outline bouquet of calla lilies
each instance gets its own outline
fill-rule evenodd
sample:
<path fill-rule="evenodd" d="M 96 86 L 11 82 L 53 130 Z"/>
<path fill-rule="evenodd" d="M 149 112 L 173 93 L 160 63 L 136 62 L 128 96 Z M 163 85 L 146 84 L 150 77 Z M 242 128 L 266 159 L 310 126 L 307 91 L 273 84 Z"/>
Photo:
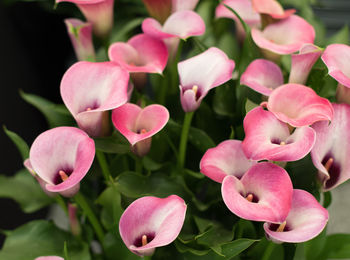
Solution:
<path fill-rule="evenodd" d="M 56 11 L 63 6 L 78 16 L 63 21 L 77 58 L 62 76 L 60 86 L 52 86 L 53 91 L 59 91 L 64 104 L 55 104 L 36 95 L 20 92 L 23 98 L 44 113 L 51 128 L 42 133 L 29 145 L 17 134 L 5 128 L 5 132 L 18 148 L 23 158 L 24 169 L 14 176 L 0 179 L 0 197 L 8 197 L 17 201 L 26 214 L 50 205 L 62 211 L 61 219 L 32 221 L 12 231 L 5 231 L 6 239 L 0 254 L 0 260 L 55 260 L 208 259 L 264 259 L 306 259 L 350 258 L 350 234 L 328 234 L 326 228 L 330 217 L 327 208 L 331 202 L 331 192 L 350 178 L 350 48 L 347 27 L 330 39 L 318 34 L 323 25 L 314 17 L 309 1 L 243 0 L 122 0 L 56 0 Z M 61 220 L 67 225 L 56 225 Z"/>

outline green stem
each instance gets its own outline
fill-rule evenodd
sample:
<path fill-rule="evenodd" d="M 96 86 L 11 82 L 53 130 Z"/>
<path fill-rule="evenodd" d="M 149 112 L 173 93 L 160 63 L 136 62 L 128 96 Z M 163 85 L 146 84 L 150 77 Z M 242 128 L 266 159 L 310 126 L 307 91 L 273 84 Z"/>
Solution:
<path fill-rule="evenodd" d="M 104 236 L 104 232 L 97 218 L 85 198 L 82 194 L 83 193 L 78 192 L 74 197 L 74 198 L 76 202 L 87 216 L 94 229 L 98 239 L 103 247 Z"/>
<path fill-rule="evenodd" d="M 168 76 L 168 70 L 166 70 L 162 79 L 162 82 L 160 90 L 159 89 L 158 102 L 160 104 L 165 105 L 166 100 L 166 96 L 168 88 L 168 84 L 169 84 L 168 80 L 170 79 L 170 72 Z"/>
<path fill-rule="evenodd" d="M 133 160 L 135 160 L 135 171 L 140 174 L 142 175 L 142 173 L 143 167 L 141 158 L 137 157 Z"/>
<path fill-rule="evenodd" d="M 275 243 L 274 243 L 270 241 L 269 242 L 269 243 L 263 255 L 262 260 L 266 260 L 270 259 L 270 258 L 275 246 Z"/>
<path fill-rule="evenodd" d="M 60 206 L 66 214 L 67 216 L 68 214 L 68 209 L 65 201 L 62 197 L 61 195 L 56 195 L 58 196 L 55 196 L 56 201 Z"/>
<path fill-rule="evenodd" d="M 96 150 L 96 155 L 100 165 L 102 172 L 107 183 L 109 183 L 111 180 L 111 173 L 110 173 L 106 158 L 103 152 Z"/>
<path fill-rule="evenodd" d="M 194 112 L 187 112 L 185 115 L 181 135 L 180 141 L 179 150 L 178 164 L 179 168 L 183 168 L 185 163 L 186 152 L 188 136 L 189 131 L 191 124 L 192 119 L 194 114 Z"/>

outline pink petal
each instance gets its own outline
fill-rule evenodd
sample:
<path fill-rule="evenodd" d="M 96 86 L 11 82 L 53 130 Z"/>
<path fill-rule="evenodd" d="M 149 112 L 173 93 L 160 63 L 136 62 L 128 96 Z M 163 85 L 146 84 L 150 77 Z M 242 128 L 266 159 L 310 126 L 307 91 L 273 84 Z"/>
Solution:
<path fill-rule="evenodd" d="M 58 192 L 63 193 L 72 189 L 76 191 L 75 187 L 76 187 L 87 173 L 93 161 L 95 153 L 95 148 L 94 141 L 83 131 L 77 128 L 71 127 L 57 127 L 40 134 L 34 141 L 30 150 L 30 160 L 32 167 L 36 173 L 42 180 L 46 182 L 46 189 L 51 192 Z M 59 174 L 62 169 L 68 176 L 67 180 L 62 181 Z M 66 192 L 66 197 L 73 194 L 67 193 Z"/>
<path fill-rule="evenodd" d="M 329 125 L 327 121 L 323 122 L 318 122 L 312 125 L 316 132 L 317 137 L 315 145 L 311 151 L 311 155 L 314 165 L 319 171 L 319 178 L 323 185 L 323 190 L 329 190 L 334 188 L 350 178 L 350 162 L 348 156 L 350 153 L 350 106 L 346 104 L 333 104 L 334 112 L 333 120 Z M 333 159 L 333 163 L 326 170 L 325 166 L 327 161 L 331 158 Z"/>
<path fill-rule="evenodd" d="M 289 83 L 292 83 L 305 84 L 307 80 L 309 74 L 313 66 L 323 51 L 324 50 L 312 44 L 306 44 L 304 45 L 303 45 L 298 54 L 292 54 L 292 62 L 291 71 L 289 77 Z"/>
<path fill-rule="evenodd" d="M 174 13 L 167 19 L 162 27 L 155 19 L 149 18 L 145 19 L 142 24 L 142 28 L 143 32 L 155 38 L 162 39 L 173 37 L 184 39 L 184 40 L 191 36 L 195 36 L 202 35 L 205 31 L 205 24 L 202 18 L 196 13 L 192 11 L 185 10 Z"/>
<path fill-rule="evenodd" d="M 64 260 L 64 258 L 57 256 L 43 256 L 35 258 L 35 260 Z"/>
<path fill-rule="evenodd" d="M 56 3 L 65 2 L 70 2 L 76 4 L 82 12 L 88 21 L 92 23 L 94 31 L 97 35 L 104 37 L 110 32 L 113 26 L 113 10 L 114 0 L 56 0 Z"/>
<path fill-rule="evenodd" d="M 133 145 L 142 140 L 144 140 L 156 134 L 165 126 L 169 119 L 169 113 L 167 109 L 163 106 L 159 105 L 150 105 L 142 109 L 138 106 L 130 103 L 128 103 L 118 108 L 113 110 L 112 115 L 112 121 L 117 130 L 127 138 L 131 145 Z M 146 133 L 139 133 L 142 129 L 146 130 Z"/>
<path fill-rule="evenodd" d="M 234 20 L 239 23 L 241 23 L 240 22 L 236 15 L 235 15 L 227 8 L 223 5 L 225 4 L 234 9 L 247 24 L 252 27 L 256 27 L 261 24 L 260 23 L 260 15 L 256 12 L 253 10 L 251 1 L 249 0 L 224 0 L 217 6 L 216 11 L 216 17 L 219 18 L 221 17 L 230 18 Z"/>
<path fill-rule="evenodd" d="M 241 145 L 241 141 L 235 140 L 228 140 L 220 143 L 217 147 L 209 149 L 206 152 L 203 156 L 200 162 L 200 171 L 205 175 L 213 180 L 217 182 L 222 183 L 223 179 L 228 175 L 232 175 L 238 177 L 236 178 L 241 178 L 246 171 L 257 162 L 248 160 L 243 151 Z"/>
<path fill-rule="evenodd" d="M 65 19 L 64 21 L 66 25 L 74 50 L 78 60 L 82 61 L 85 60 L 89 61 L 95 60 L 95 52 L 92 40 L 92 23 L 86 23 L 78 19 Z"/>
<path fill-rule="evenodd" d="M 117 63 L 128 71 L 133 72 L 157 73 L 161 74 L 166 66 L 168 58 L 168 53 L 167 48 L 163 41 L 153 38 L 145 34 L 140 34 L 131 38 L 127 43 L 123 43 L 119 42 L 115 43 L 110 46 L 108 51 L 110 60 Z"/>
<path fill-rule="evenodd" d="M 231 212 L 232 212 L 241 218 L 254 221 L 267 221 L 275 223 L 281 223 L 284 221 L 288 214 L 291 204 L 293 189 L 291 181 L 288 174 L 283 168 L 271 163 L 263 162 L 252 166 L 243 176 L 240 180 L 233 176 L 228 176 L 224 178 L 222 185 L 222 195 L 224 202 Z M 254 197 L 253 202 L 249 202 L 246 198 L 251 193 Z"/>
<path fill-rule="evenodd" d="M 194 10 L 199 0 L 172 0 L 172 12 L 174 13 L 178 11 L 189 10 Z"/>
<path fill-rule="evenodd" d="M 331 121 L 333 116 L 333 109 L 331 104 L 328 100 L 317 95 L 311 88 L 298 84 L 285 84 L 274 90 L 271 94 L 268 101 L 267 107 L 278 119 L 295 127 L 298 127 L 310 125 L 318 121 L 326 120 Z"/>
<path fill-rule="evenodd" d="M 284 11 L 283 7 L 275 0 L 252 0 L 252 5 L 254 10 L 258 13 L 263 14 L 267 14 L 276 19 L 284 19 L 295 13 L 296 11 L 295 9 L 291 9 Z"/>
<path fill-rule="evenodd" d="M 288 125 L 280 121 L 270 112 L 264 110 L 261 106 L 249 111 L 244 120 L 245 139 L 243 141 L 242 146 L 243 150 L 248 158 L 255 160 L 289 161 L 296 161 L 306 156 L 311 150 L 315 142 L 316 134 L 312 128 L 306 126 L 298 128 L 291 135 L 289 131 Z"/>
<path fill-rule="evenodd" d="M 264 229 L 267 235 L 267 237 L 275 242 L 282 242 L 297 243 L 304 242 L 310 240 L 320 234 L 325 227 L 328 221 L 328 211 L 320 205 L 314 197 L 309 193 L 303 190 L 294 189 L 293 193 L 292 206 L 290 211 L 286 220 L 286 226 L 285 231 L 281 232 L 274 231 L 277 226 L 270 223 L 264 223 Z"/>
<path fill-rule="evenodd" d="M 350 46 L 342 44 L 330 44 L 326 49 L 321 57 L 323 61 L 327 66 L 329 71 L 329 75 L 336 79 L 339 83 L 345 86 L 350 88 L 350 67 L 348 63 L 350 59 Z"/>
<path fill-rule="evenodd" d="M 242 75 L 240 81 L 240 85 L 245 85 L 262 94 L 268 97 L 274 89 L 282 85 L 283 85 L 284 81 L 282 72 L 278 65 L 268 60 L 262 59 L 257 59 L 250 63 L 246 70 Z"/>
<path fill-rule="evenodd" d="M 124 212 L 120 219 L 119 226 L 119 232 L 126 246 L 134 253 L 140 256 L 152 254 L 155 248 L 158 247 L 167 245 L 174 241 L 179 234 L 184 222 L 187 207 L 183 199 L 175 195 L 172 195 L 166 198 L 143 197 L 134 201 Z M 144 246 L 140 243 L 142 235 L 146 235 L 149 239 L 148 243 Z"/>
<path fill-rule="evenodd" d="M 314 43 L 315 33 L 313 27 L 302 18 L 293 14 L 292 16 L 269 25 L 262 31 L 254 28 L 252 30 L 252 37 L 254 41 L 260 48 L 265 49 L 271 52 L 279 54 L 290 54 L 297 51 L 301 48 L 303 44 L 308 43 Z"/>
<path fill-rule="evenodd" d="M 111 62 L 94 63 L 90 62 L 78 62 L 69 68 L 64 75 L 61 84 L 61 95 L 64 103 L 73 116 L 76 120 L 79 126 L 91 136 L 98 136 L 102 134 L 103 130 L 103 112 L 113 109 L 122 105 L 128 101 L 127 93 L 129 77 L 129 73 L 119 66 Z"/>

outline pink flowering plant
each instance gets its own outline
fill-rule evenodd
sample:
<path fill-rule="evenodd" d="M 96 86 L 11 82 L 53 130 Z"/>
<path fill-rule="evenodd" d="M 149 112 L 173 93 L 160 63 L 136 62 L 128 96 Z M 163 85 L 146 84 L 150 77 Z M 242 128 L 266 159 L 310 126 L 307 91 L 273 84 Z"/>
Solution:
<path fill-rule="evenodd" d="M 56 0 L 56 12 L 65 12 L 67 19 L 63 20 L 76 58 L 68 64 L 59 84 L 50 87 L 62 97 L 62 104 L 56 104 L 37 95 L 20 92 L 22 98 L 45 114 L 49 128 L 28 143 L 17 134 L 4 127 L 4 131 L 17 147 L 23 158 L 23 169 L 12 177 L 0 176 L 0 197 L 15 199 L 25 213 L 33 213 L 41 209 L 56 209 L 53 219 L 34 220 L 13 230 L 1 231 L 6 237 L 0 253 L 0 260 L 57 260 L 208 259 L 212 260 L 227 259 L 348 259 L 350 235 L 328 233 L 327 224 L 332 217 L 327 210 L 332 201 L 332 191 L 350 179 L 350 55 L 349 36 L 347 28 L 327 40 L 322 33 L 322 25 L 315 17 L 308 1 L 246 0 L 123 0 Z"/>

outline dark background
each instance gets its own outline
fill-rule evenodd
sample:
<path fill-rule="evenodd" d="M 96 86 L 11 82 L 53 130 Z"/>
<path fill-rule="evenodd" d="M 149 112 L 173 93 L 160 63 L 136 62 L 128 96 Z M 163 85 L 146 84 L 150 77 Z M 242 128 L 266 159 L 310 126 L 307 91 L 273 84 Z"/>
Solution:
<path fill-rule="evenodd" d="M 7 6 L 0 1 L 0 84 L 1 88 L 0 101 L 0 122 L 10 130 L 17 133 L 26 140 L 29 145 L 33 142 L 34 138 L 44 131 L 48 129 L 45 119 L 37 110 L 21 99 L 18 93 L 19 88 L 28 93 L 37 94 L 57 103 L 62 103 L 59 93 L 59 86 L 61 78 L 67 68 L 76 60 L 62 20 L 67 16 L 52 10 L 47 11 L 38 4 L 30 2 L 18 2 Z M 315 14 L 327 24 L 327 34 L 331 35 L 341 28 L 344 24 L 349 23 L 350 15 L 350 0 L 324 0 L 322 8 L 314 8 Z M 12 229 L 32 219 L 45 216 L 45 209 L 33 214 L 24 214 L 16 203 L 7 199 L 0 199 L 0 229 Z M 23 167 L 21 157 L 14 146 L 1 129 L 0 134 L 0 174 L 11 175 Z M 4 237 L 0 234 L 0 248 Z"/>

